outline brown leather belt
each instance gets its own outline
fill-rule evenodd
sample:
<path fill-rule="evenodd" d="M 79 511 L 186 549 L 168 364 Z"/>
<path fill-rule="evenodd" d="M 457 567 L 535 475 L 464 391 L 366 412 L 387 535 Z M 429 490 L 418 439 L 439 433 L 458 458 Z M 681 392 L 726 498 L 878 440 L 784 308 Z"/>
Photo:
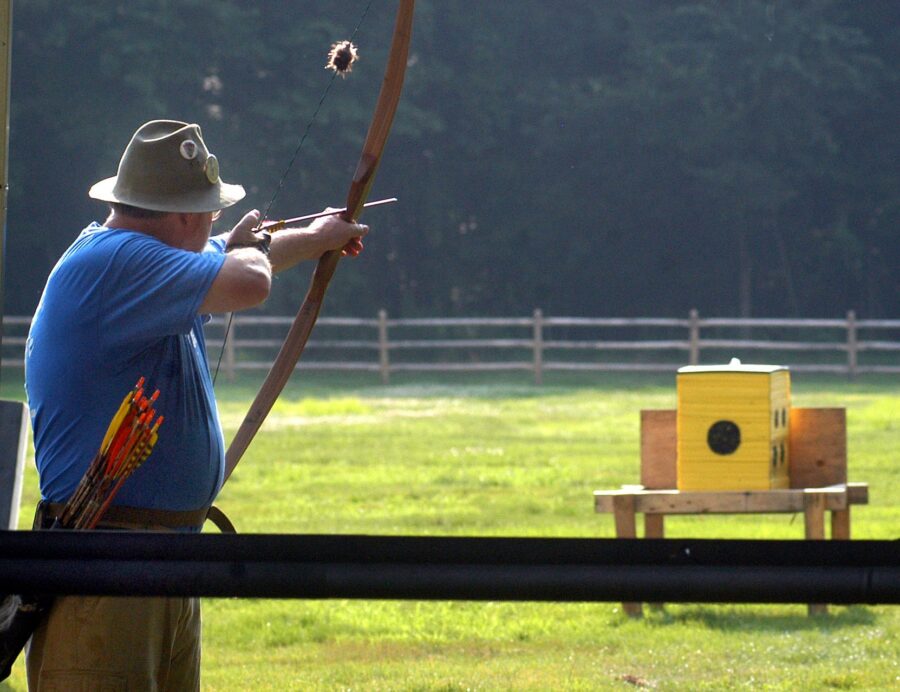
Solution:
<path fill-rule="evenodd" d="M 221 510 L 214 506 L 190 511 L 174 511 L 123 506 L 111 506 L 105 512 L 102 520 L 96 528 L 101 529 L 121 529 L 151 531 L 174 531 L 193 528 L 198 530 L 208 518 L 224 533 L 236 533 L 234 526 Z M 45 529 L 51 527 L 64 508 L 64 504 L 41 501 L 38 505 L 34 522 L 34 529 Z"/>

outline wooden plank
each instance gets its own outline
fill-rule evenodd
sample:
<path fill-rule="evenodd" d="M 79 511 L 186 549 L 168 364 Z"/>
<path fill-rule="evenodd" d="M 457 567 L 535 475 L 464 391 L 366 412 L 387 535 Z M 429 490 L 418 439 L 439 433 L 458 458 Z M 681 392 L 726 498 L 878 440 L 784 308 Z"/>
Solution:
<path fill-rule="evenodd" d="M 677 450 L 676 437 L 676 411 L 672 409 L 665 410 L 655 409 L 645 409 L 640 412 L 640 424 L 641 484 L 647 489 L 668 489 L 675 488 L 677 484 L 676 457 Z"/>
<path fill-rule="evenodd" d="M 682 340 L 664 340 L 616 341 L 598 340 L 596 341 L 546 341 L 545 345 L 547 349 L 590 350 L 675 350 L 689 351 L 689 342 Z"/>
<path fill-rule="evenodd" d="M 808 318 L 804 319 L 790 318 L 703 318 L 700 322 L 701 326 L 706 327 L 713 326 L 720 327 L 724 326 L 729 327 L 832 327 L 842 329 L 846 327 L 846 321 L 842 319 L 826 319 Z"/>
<path fill-rule="evenodd" d="M 848 504 L 868 504 L 868 483 L 853 482 L 847 484 L 848 498 Z"/>
<path fill-rule="evenodd" d="M 601 327 L 631 327 L 638 326 L 642 327 L 651 326 L 674 327 L 683 327 L 688 325 L 688 321 L 680 318 L 596 318 L 574 317 L 545 317 L 545 326 L 563 326 L 567 327 L 576 326 L 588 327 L 592 326 Z"/>
<path fill-rule="evenodd" d="M 599 513 L 615 512 L 615 506 L 621 497 L 632 497 L 635 512 L 655 514 L 782 513 L 802 512 L 805 508 L 805 495 L 811 492 L 823 494 L 826 508 L 830 511 L 846 509 L 848 505 L 848 491 L 844 485 L 825 488 L 780 490 L 707 492 L 703 491 L 680 491 L 671 489 L 649 490 L 639 490 L 631 489 L 611 491 L 594 491 L 595 511 Z"/>
<path fill-rule="evenodd" d="M 613 513 L 613 498 L 622 495 L 634 495 L 636 512 L 680 514 L 757 512 L 786 513 L 803 511 L 803 495 L 808 492 L 822 492 L 826 498 L 826 510 L 831 511 L 840 511 L 853 504 L 868 504 L 868 483 L 852 483 L 845 486 L 841 485 L 823 488 L 736 492 L 679 491 L 674 489 L 643 489 L 639 486 L 624 486 L 622 490 L 594 491 L 595 509 L 596 513 Z"/>
<path fill-rule="evenodd" d="M 828 486 L 847 483 L 846 409 L 842 408 L 806 408 L 792 407 L 790 417 L 790 447 L 789 462 L 790 484 L 792 488 L 802 488 Z"/>
<path fill-rule="evenodd" d="M 838 352 L 846 350 L 846 344 L 842 342 L 819 342 L 771 341 L 756 340 L 751 341 L 736 339 L 708 339 L 701 342 L 702 346 L 707 349 L 713 348 L 720 349 L 745 349 L 768 350 L 803 351 L 807 352 L 816 351 Z"/>

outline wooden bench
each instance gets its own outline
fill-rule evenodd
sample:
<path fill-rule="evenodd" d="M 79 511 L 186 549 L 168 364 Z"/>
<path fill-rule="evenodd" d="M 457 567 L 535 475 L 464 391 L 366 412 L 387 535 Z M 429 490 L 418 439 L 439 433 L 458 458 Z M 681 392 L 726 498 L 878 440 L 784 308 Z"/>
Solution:
<path fill-rule="evenodd" d="M 620 490 L 594 491 L 595 512 L 614 514 L 616 536 L 623 538 L 637 538 L 636 514 L 644 514 L 644 537 L 649 538 L 664 538 L 664 516 L 682 514 L 804 513 L 805 539 L 825 539 L 825 512 L 831 512 L 831 539 L 850 540 L 850 507 L 855 504 L 868 504 L 868 484 L 847 482 L 846 411 L 842 408 L 792 408 L 790 422 L 790 489 L 741 491 L 680 491 L 676 489 L 676 412 L 672 410 L 641 410 L 641 485 L 624 485 Z M 641 603 L 624 603 L 623 608 L 630 616 L 641 616 Z M 824 604 L 810 604 L 810 614 L 827 612 Z"/>

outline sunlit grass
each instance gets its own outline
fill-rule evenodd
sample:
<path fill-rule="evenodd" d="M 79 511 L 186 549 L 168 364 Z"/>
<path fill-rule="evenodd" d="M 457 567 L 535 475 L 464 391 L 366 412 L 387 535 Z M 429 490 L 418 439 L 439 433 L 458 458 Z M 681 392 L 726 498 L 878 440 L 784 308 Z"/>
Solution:
<path fill-rule="evenodd" d="M 637 377 L 556 378 L 540 389 L 514 376 L 444 378 L 427 384 L 411 378 L 386 387 L 363 375 L 346 378 L 301 374 L 291 383 L 218 501 L 243 532 L 611 537 L 612 517 L 593 514 L 592 490 L 638 482 L 638 410 L 675 406 L 673 378 Z M 884 690 L 900 688 L 900 609 L 893 607 L 832 607 L 827 616 L 808 618 L 805 605 L 668 605 L 637 620 L 626 619 L 617 603 L 575 604 L 353 601 L 206 600 L 204 604 L 204 690 L 402 689 L 630 689 L 835 689 Z M 900 470 L 896 463 L 900 394 L 896 380 L 846 381 L 794 375 L 796 405 L 848 407 L 850 479 L 870 483 L 870 506 L 853 508 L 853 535 L 857 538 L 897 538 L 900 521 Z M 802 515 L 670 517 L 665 524 L 669 536 L 802 538 Z M 219 399 L 227 439 L 233 434 L 255 389 L 253 381 L 219 385 Z M 36 495 L 34 471 L 29 469 L 23 508 L 32 508 Z M 19 663 L 10 689 L 25 689 Z"/>

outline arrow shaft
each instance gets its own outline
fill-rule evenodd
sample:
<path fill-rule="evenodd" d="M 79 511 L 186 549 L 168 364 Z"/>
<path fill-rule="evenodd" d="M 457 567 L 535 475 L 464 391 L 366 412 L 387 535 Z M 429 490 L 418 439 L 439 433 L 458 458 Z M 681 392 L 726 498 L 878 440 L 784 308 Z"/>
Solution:
<path fill-rule="evenodd" d="M 348 211 L 345 207 L 340 209 L 325 211 L 287 219 L 263 223 L 259 229 L 272 232 L 283 229 L 289 225 L 333 215 L 342 214 Z M 367 208 L 390 204 L 398 201 L 396 197 L 392 197 L 366 203 L 362 207 Z"/>

